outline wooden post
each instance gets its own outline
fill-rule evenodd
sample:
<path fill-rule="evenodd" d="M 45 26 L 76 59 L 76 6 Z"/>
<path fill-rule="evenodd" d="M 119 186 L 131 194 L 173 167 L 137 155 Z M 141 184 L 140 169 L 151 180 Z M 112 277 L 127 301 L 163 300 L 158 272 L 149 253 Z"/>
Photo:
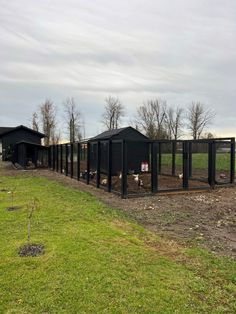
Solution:
<path fill-rule="evenodd" d="M 230 183 L 233 184 L 235 179 L 235 138 L 232 138 L 231 141 L 231 154 L 230 169 Z"/>
<path fill-rule="evenodd" d="M 70 149 L 71 153 L 70 158 L 71 168 L 70 166 L 71 174 L 71 178 L 73 178 L 73 167 L 74 169 L 73 164 L 73 158 L 74 160 L 73 155 L 73 143 L 70 144 Z"/>
<path fill-rule="evenodd" d="M 189 177 L 192 177 L 192 142 L 189 142 Z"/>
<path fill-rule="evenodd" d="M 79 182 L 80 178 L 80 143 L 76 144 L 78 145 L 77 148 L 77 179 Z"/>
<path fill-rule="evenodd" d="M 63 146 L 61 143 L 60 148 L 60 171 L 62 174 L 63 170 Z"/>
<path fill-rule="evenodd" d="M 112 180 L 112 141 L 109 140 L 108 143 L 108 176 L 107 178 L 108 182 L 107 186 L 108 192 L 111 192 Z"/>
<path fill-rule="evenodd" d="M 172 176 L 175 176 L 176 172 L 176 145 L 177 147 L 176 142 L 175 140 L 173 143 L 172 141 Z"/>
<path fill-rule="evenodd" d="M 189 142 L 183 142 L 183 187 L 184 189 L 188 189 L 189 185 L 188 181 L 189 177 L 189 160 L 188 156 L 189 152 Z"/>
<path fill-rule="evenodd" d="M 214 188 L 216 182 L 215 178 L 216 164 L 216 151 L 215 142 L 213 141 L 208 144 L 208 182 L 211 187 Z"/>
<path fill-rule="evenodd" d="M 124 139 L 122 142 L 122 174 L 121 191 L 122 198 L 126 198 L 127 196 L 127 144 Z"/>
<path fill-rule="evenodd" d="M 57 150 L 57 173 L 59 169 L 59 145 L 56 146 Z"/>
<path fill-rule="evenodd" d="M 157 163 L 157 144 L 154 142 L 152 142 L 151 145 L 151 185 L 152 193 L 156 193 L 158 189 L 158 180 Z"/>
<path fill-rule="evenodd" d="M 99 140 L 97 143 L 97 167 L 96 172 L 97 170 L 96 183 L 96 187 L 99 188 L 100 186 L 100 170 L 101 166 L 100 168 L 101 156 L 101 144 Z"/>
<path fill-rule="evenodd" d="M 162 160 L 162 146 L 160 141 L 159 143 L 159 150 L 158 154 L 159 154 L 158 162 L 159 168 L 158 166 L 159 170 L 158 168 L 158 173 L 161 174 Z"/>
<path fill-rule="evenodd" d="M 87 185 L 89 184 L 90 180 L 90 144 L 91 143 L 87 142 L 87 176 L 86 181 Z"/>
<path fill-rule="evenodd" d="M 68 145 L 67 144 L 65 145 L 66 151 L 66 168 L 65 175 L 68 176 Z"/>
<path fill-rule="evenodd" d="M 56 154 L 55 149 L 55 145 L 52 146 L 53 150 L 52 153 L 53 151 L 53 171 L 55 171 L 56 155 L 55 157 Z"/>

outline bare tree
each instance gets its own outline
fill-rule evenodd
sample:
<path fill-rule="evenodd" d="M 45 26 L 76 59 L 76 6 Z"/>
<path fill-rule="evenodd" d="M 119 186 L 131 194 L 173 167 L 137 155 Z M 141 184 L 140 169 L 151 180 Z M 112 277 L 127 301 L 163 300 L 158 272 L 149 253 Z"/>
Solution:
<path fill-rule="evenodd" d="M 54 144 L 54 136 L 56 132 L 56 110 L 54 105 L 53 102 L 48 99 L 46 99 L 44 103 L 40 105 L 40 111 L 41 121 L 43 132 L 45 135 L 44 144 L 47 146 L 51 144 Z"/>
<path fill-rule="evenodd" d="M 194 139 L 198 139 L 200 138 L 202 133 L 205 129 L 205 128 L 209 126 L 214 118 L 215 114 L 211 109 L 205 109 L 203 104 L 199 102 L 192 102 L 188 109 L 187 118 L 188 123 L 187 126 L 193 138 Z"/>
<path fill-rule="evenodd" d="M 82 136 L 82 131 L 83 125 L 80 111 L 73 97 L 69 98 L 67 98 L 64 102 L 64 107 L 65 119 L 67 131 L 69 135 L 70 142 L 74 142 L 78 140 L 81 140 Z"/>
<path fill-rule="evenodd" d="M 111 130 L 116 129 L 119 127 L 121 120 L 121 119 L 124 115 L 124 107 L 121 103 L 119 99 L 115 97 L 109 96 L 105 101 L 105 111 L 102 116 L 102 122 L 105 126 L 107 130 Z"/>
<path fill-rule="evenodd" d="M 39 131 L 39 123 L 38 116 L 37 112 L 34 112 L 32 115 L 31 126 L 33 130 L 38 131 Z"/>
<path fill-rule="evenodd" d="M 138 108 L 137 113 L 136 124 L 138 128 L 143 130 L 147 136 L 151 139 L 156 139 L 167 138 L 167 134 L 165 122 L 166 122 L 166 116 L 167 106 L 165 101 L 159 100 L 150 100 L 148 101 Z"/>
<path fill-rule="evenodd" d="M 166 114 L 166 125 L 168 137 L 168 139 L 172 139 L 177 140 L 180 138 L 183 133 L 182 131 L 183 123 L 182 116 L 183 118 L 183 109 L 179 107 L 178 106 L 175 110 L 171 107 L 167 109 Z"/>

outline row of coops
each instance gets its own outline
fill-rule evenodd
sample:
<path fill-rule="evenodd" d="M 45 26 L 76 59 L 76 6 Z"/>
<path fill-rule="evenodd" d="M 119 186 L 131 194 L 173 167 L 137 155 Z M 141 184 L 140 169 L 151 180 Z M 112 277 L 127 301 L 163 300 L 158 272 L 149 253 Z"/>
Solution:
<path fill-rule="evenodd" d="M 105 132 L 93 138 L 86 142 L 57 145 L 51 146 L 49 150 L 49 167 L 54 170 L 71 177 L 89 184 L 93 184 L 98 188 L 102 188 L 110 192 L 119 193 L 122 197 L 147 195 L 157 192 L 212 188 L 218 185 L 228 185 L 234 183 L 235 169 L 235 139 L 231 138 L 202 140 L 192 140 L 172 141 L 168 140 L 158 141 L 151 141 L 141 133 L 131 127 L 119 129 Z"/>

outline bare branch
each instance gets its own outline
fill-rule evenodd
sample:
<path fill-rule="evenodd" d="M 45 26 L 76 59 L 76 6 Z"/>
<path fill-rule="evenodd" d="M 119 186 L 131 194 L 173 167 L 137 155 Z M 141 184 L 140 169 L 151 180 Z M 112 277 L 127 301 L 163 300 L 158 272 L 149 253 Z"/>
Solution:
<path fill-rule="evenodd" d="M 102 116 L 102 122 L 105 126 L 107 130 L 117 129 L 119 127 L 121 120 L 121 119 L 124 115 L 124 108 L 119 99 L 111 96 L 109 96 L 105 101 L 105 111 Z"/>

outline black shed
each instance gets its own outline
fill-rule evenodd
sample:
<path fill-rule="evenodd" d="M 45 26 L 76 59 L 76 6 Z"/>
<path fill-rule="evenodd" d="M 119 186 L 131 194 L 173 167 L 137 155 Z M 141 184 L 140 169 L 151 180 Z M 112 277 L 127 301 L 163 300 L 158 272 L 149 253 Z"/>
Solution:
<path fill-rule="evenodd" d="M 141 170 L 141 162 L 149 160 L 149 151 L 148 138 L 144 135 L 135 129 L 131 127 L 126 127 L 117 129 L 104 132 L 94 137 L 89 140 L 90 168 L 92 171 L 97 169 L 98 151 L 98 144 L 100 147 L 100 170 L 102 174 L 108 174 L 109 158 L 109 145 L 111 145 L 111 151 L 110 149 L 112 168 L 111 166 L 112 175 L 116 175 L 120 173 L 122 168 L 122 143 L 125 141 L 127 144 L 128 172 L 139 173 Z"/>

